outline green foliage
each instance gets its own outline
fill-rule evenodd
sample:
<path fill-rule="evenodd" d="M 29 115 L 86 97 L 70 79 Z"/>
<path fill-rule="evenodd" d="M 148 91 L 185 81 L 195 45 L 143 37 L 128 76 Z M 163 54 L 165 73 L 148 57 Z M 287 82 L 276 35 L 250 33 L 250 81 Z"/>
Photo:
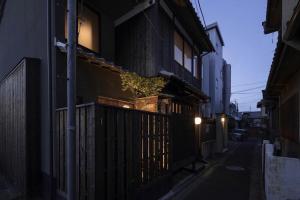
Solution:
<path fill-rule="evenodd" d="M 130 90 L 137 98 L 144 97 L 155 96 L 159 95 L 162 90 L 165 86 L 166 85 L 166 81 L 161 77 L 152 77 L 148 78 L 146 77 L 142 77 L 137 74 L 133 72 L 122 72 L 120 76 L 121 76 L 122 84 L 122 89 L 123 91 Z"/>

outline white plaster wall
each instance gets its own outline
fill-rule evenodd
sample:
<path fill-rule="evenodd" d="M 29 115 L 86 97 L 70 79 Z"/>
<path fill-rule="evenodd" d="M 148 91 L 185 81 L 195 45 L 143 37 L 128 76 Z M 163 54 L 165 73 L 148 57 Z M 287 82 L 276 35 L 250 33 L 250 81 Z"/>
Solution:
<path fill-rule="evenodd" d="M 211 56 L 212 55 L 208 54 L 202 58 L 202 68 L 203 66 L 202 73 L 202 90 L 205 94 L 209 96 L 210 94 L 209 87 L 210 75 L 209 77 L 210 71 L 209 72 L 210 66 L 210 62 Z"/>
<path fill-rule="evenodd" d="M 293 200 L 300 199 L 300 159 L 284 157 L 273 156 L 273 144 L 265 144 L 265 186 L 266 200 L 284 200 L 288 199 Z"/>
<path fill-rule="evenodd" d="M 211 97 L 210 90 L 210 71 L 211 63 L 210 65 L 211 56 L 212 55 L 208 54 L 202 58 L 202 64 L 203 62 L 202 68 L 203 66 L 202 83 L 202 90 L 207 96 Z M 206 103 L 204 106 L 204 114 L 203 112 L 204 117 L 210 117 L 211 113 L 211 105 L 210 103 Z"/>
<path fill-rule="evenodd" d="M 211 97 L 211 100 L 210 111 L 214 117 L 216 113 L 222 113 L 224 109 L 223 108 L 223 77 L 222 73 L 223 67 L 223 49 L 220 38 L 218 36 L 217 31 L 215 28 L 208 31 L 209 37 L 216 51 L 209 54 L 203 57 L 203 66 L 204 72 L 203 79 L 204 77 L 203 84 L 203 91 Z M 209 77 L 208 75 L 209 72 Z"/>

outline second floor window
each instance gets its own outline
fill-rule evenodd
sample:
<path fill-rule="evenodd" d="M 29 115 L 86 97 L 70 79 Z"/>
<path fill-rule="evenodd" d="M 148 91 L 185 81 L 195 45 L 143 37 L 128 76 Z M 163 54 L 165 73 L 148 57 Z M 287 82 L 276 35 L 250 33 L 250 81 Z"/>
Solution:
<path fill-rule="evenodd" d="M 200 78 L 199 75 L 199 67 L 198 54 L 196 50 L 176 31 L 174 33 L 174 59 L 178 64 L 182 66 L 190 72 L 192 73 L 195 78 Z"/>
<path fill-rule="evenodd" d="M 199 79 L 200 78 L 199 75 L 199 70 L 198 66 L 199 66 L 198 60 L 198 56 L 195 55 L 193 59 L 194 59 L 193 64 L 194 65 L 193 68 L 194 69 L 193 74 L 195 78 Z"/>
<path fill-rule="evenodd" d="M 188 43 L 186 42 L 184 42 L 184 66 L 188 71 L 192 72 L 192 49 Z"/>
<path fill-rule="evenodd" d="M 99 15 L 88 8 L 84 6 L 82 7 L 84 8 L 79 8 L 78 11 L 78 44 L 82 46 L 95 52 L 99 52 L 100 50 L 100 37 L 99 39 L 100 31 L 100 22 Z M 67 39 L 67 17 L 65 17 L 65 36 Z"/>
<path fill-rule="evenodd" d="M 174 34 L 174 57 L 175 61 L 176 61 L 181 65 L 183 65 L 183 39 L 179 33 L 175 31 Z"/>

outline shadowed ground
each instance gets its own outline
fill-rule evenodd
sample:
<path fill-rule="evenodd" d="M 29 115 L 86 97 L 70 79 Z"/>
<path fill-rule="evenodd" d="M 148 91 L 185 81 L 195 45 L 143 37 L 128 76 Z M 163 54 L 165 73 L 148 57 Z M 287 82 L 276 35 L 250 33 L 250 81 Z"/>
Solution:
<path fill-rule="evenodd" d="M 204 173 L 194 184 L 190 186 L 190 191 L 186 193 L 185 197 L 181 199 L 192 200 L 196 200 L 200 199 L 205 200 L 217 200 L 221 199 L 240 200 L 246 200 L 255 198 L 257 200 L 261 199 L 260 182 L 260 178 L 259 161 L 260 157 L 259 144 L 258 140 L 254 139 L 250 139 L 247 141 L 241 142 L 235 150 L 228 155 L 228 157 Z"/>

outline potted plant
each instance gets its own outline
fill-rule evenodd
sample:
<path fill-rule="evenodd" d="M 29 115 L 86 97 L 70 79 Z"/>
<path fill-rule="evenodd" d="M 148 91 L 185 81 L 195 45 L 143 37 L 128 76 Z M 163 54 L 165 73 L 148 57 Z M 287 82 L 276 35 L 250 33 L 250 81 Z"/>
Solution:
<path fill-rule="evenodd" d="M 135 109 L 153 112 L 157 112 L 158 110 L 158 97 L 160 93 L 165 86 L 166 85 L 166 81 L 161 77 L 143 77 L 133 72 L 122 72 L 120 76 L 121 76 L 122 84 L 122 90 L 124 91 L 129 90 L 133 93 L 135 98 L 134 103 L 135 105 Z"/>

